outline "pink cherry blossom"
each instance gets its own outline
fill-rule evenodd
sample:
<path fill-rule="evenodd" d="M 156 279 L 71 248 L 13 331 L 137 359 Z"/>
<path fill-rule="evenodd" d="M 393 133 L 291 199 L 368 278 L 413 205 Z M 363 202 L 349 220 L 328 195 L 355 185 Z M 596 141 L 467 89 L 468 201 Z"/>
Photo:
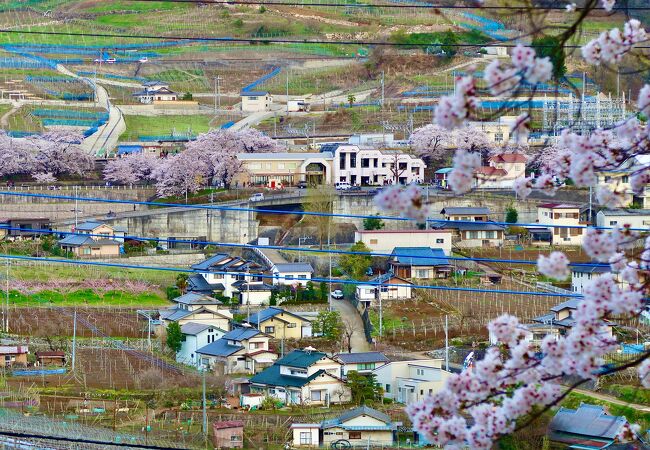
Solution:
<path fill-rule="evenodd" d="M 641 363 L 638 368 L 638 372 L 639 378 L 643 387 L 650 390 L 650 357 Z"/>
<path fill-rule="evenodd" d="M 616 0 L 602 0 L 602 5 L 605 10 L 609 12 L 611 12 L 614 6 L 615 6 Z"/>
<path fill-rule="evenodd" d="M 403 217 L 415 220 L 419 222 L 424 222 L 431 214 L 429 206 L 424 203 L 424 199 L 422 195 L 422 190 L 415 184 L 404 187 L 399 185 L 392 185 L 381 190 L 374 198 L 375 204 L 382 210 L 395 212 L 399 214 Z"/>
<path fill-rule="evenodd" d="M 472 189 L 472 185 L 474 178 L 474 172 L 479 166 L 480 168 L 481 160 L 479 154 L 467 152 L 468 151 L 460 149 L 456 151 L 453 162 L 453 169 L 449 176 L 448 182 L 450 187 L 455 193 L 460 194 L 470 191 Z"/>
<path fill-rule="evenodd" d="M 524 177 L 520 177 L 515 179 L 513 183 L 513 191 L 517 194 L 518 198 L 525 199 L 532 193 L 533 179 Z"/>
<path fill-rule="evenodd" d="M 540 273 L 556 280 L 564 280 L 570 276 L 569 264 L 569 260 L 564 253 L 557 251 L 553 251 L 548 257 L 544 255 L 540 254 L 537 261 L 537 266 Z"/>
<path fill-rule="evenodd" d="M 609 232 L 592 228 L 586 228 L 583 238 L 583 247 L 588 255 L 595 260 L 603 262 L 608 262 L 612 256 L 616 253 L 616 245 L 612 239 L 610 239 L 610 234 Z"/>

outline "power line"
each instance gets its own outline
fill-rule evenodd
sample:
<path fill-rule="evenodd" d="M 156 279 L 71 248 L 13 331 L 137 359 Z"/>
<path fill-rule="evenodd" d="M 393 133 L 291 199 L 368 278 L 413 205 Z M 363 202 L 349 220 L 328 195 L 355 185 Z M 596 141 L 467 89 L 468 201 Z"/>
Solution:
<path fill-rule="evenodd" d="M 168 447 L 151 445 L 147 445 L 131 443 L 117 443 L 113 442 L 80 438 L 74 438 L 58 436 L 37 434 L 0 430 L 0 435 L 26 439 L 36 439 L 51 440 L 99 445 L 126 448 L 136 448 L 156 450 L 175 450 L 182 449 L 185 447 Z"/>
<path fill-rule="evenodd" d="M 433 285 L 424 285 L 396 283 L 383 283 L 379 281 L 372 281 L 325 278 L 312 278 L 306 281 L 344 284 L 353 286 L 360 285 L 399 287 L 409 286 L 413 289 L 440 290 L 464 292 L 485 293 L 497 293 L 513 295 L 525 295 L 540 296 L 582 298 L 583 294 L 569 293 L 561 294 L 557 293 L 495 289 L 468 288 Z M 18 255 L 0 254 L 0 258 L 15 260 L 38 261 L 46 263 L 59 263 L 72 265 L 95 266 L 131 269 L 154 270 L 185 273 L 202 274 L 201 270 L 188 269 L 175 267 L 159 267 L 130 264 L 111 263 L 103 262 L 80 260 L 72 260 L 57 258 L 35 257 Z M 295 281 L 295 278 L 289 278 L 285 276 L 277 275 L 251 274 L 247 273 L 223 271 L 212 271 L 209 273 L 220 275 L 245 276 L 269 279 L 282 279 Z"/>
<path fill-rule="evenodd" d="M 315 44 L 342 45 L 363 45 L 372 46 L 416 48 L 431 45 L 441 45 L 438 41 L 425 43 L 407 43 L 376 41 L 366 41 L 344 40 L 340 41 L 317 39 L 306 39 L 302 40 L 290 39 L 266 38 L 209 37 L 170 36 L 124 34 L 100 33 L 49 31 L 18 30 L 10 29 L 0 29 L 0 33 L 35 35 L 58 36 L 93 37 L 108 38 L 162 40 L 168 40 L 203 42 L 234 43 L 267 43 L 308 45 Z M 488 47 L 492 46 L 512 48 L 518 45 L 499 42 L 491 42 L 483 44 L 441 44 L 447 47 L 464 48 Z M 562 48 L 582 48 L 582 46 L 565 44 Z M 552 45 L 539 45 L 535 48 L 557 48 Z M 113 47 L 119 47 L 119 43 L 115 45 L 105 45 L 104 48 L 109 49 Z M 650 48 L 650 46 L 635 46 L 635 48 L 643 49 Z"/>
<path fill-rule="evenodd" d="M 229 243 L 214 241 L 140 236 L 134 235 L 126 235 L 122 236 L 112 236 L 113 239 L 119 239 L 141 241 L 174 243 L 179 244 L 188 244 L 249 249 L 265 249 L 280 250 L 292 252 L 317 253 L 329 254 L 386 257 L 398 256 L 407 258 L 430 259 L 436 260 L 443 259 L 455 261 L 468 261 L 502 263 L 536 265 L 537 261 L 529 260 L 520 260 L 493 258 L 440 256 L 428 256 L 387 253 L 371 251 L 367 252 L 333 249 L 314 249 L 307 247 L 291 247 L 271 245 Z M 91 237 L 106 238 L 105 234 L 84 233 L 45 229 L 29 229 L 29 233 L 36 233 L 46 235 L 57 235 Z M 608 263 L 576 263 L 572 262 L 568 265 L 575 267 L 609 267 Z M 25 229 L 18 227 L 0 226 L 0 230 L 15 231 L 25 231 Z"/>
<path fill-rule="evenodd" d="M 79 197 L 66 195 L 36 194 L 20 192 L 0 191 L 0 195 L 24 197 L 93 202 L 151 206 L 162 207 L 225 211 L 297 215 L 303 215 L 319 217 L 329 217 L 363 219 L 376 219 L 414 222 L 414 219 L 403 217 L 376 215 L 344 214 L 303 211 L 293 211 L 251 208 L 205 204 L 191 204 L 158 202 L 112 199 L 106 199 L 94 197 Z M 429 218 L 426 222 L 442 224 L 469 224 L 486 223 L 494 225 L 546 228 L 586 229 L 590 228 L 602 230 L 611 230 L 617 227 L 605 226 L 552 224 L 538 223 L 516 223 L 492 221 L 482 222 L 459 220 L 434 219 Z M 647 228 L 627 228 L 631 231 L 649 232 Z M 152 209 L 146 212 L 154 212 Z"/>
<path fill-rule="evenodd" d="M 126 0 L 133 3 L 143 2 L 170 3 L 186 3 L 208 5 L 263 5 L 296 6 L 331 7 L 370 8 L 416 9 L 464 10 L 470 9 L 491 10 L 527 11 L 536 10 L 566 10 L 566 6 L 537 6 L 533 7 L 521 6 L 503 6 L 493 5 L 489 6 L 475 5 L 452 5 L 422 4 L 422 2 L 414 4 L 402 4 L 336 3 L 296 2 L 266 1 L 254 0 L 250 1 L 240 0 L 227 1 L 185 0 Z M 614 12 L 623 11 L 649 10 L 650 7 L 626 7 L 622 8 L 614 8 Z M 588 10 L 605 10 L 605 7 L 593 7 Z M 580 11 L 587 8 L 576 7 L 575 11 Z"/>

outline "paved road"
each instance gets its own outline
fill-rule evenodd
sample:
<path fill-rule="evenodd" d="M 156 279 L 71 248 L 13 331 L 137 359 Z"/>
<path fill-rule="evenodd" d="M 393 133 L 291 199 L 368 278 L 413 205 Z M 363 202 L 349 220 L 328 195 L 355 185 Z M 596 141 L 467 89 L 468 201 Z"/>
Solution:
<path fill-rule="evenodd" d="M 351 340 L 352 351 L 353 353 L 370 351 L 370 346 L 365 337 L 363 322 L 360 315 L 354 306 L 348 300 L 336 300 L 332 299 L 332 305 L 333 309 L 339 312 L 342 320 L 350 325 L 354 331 L 353 332 Z"/>

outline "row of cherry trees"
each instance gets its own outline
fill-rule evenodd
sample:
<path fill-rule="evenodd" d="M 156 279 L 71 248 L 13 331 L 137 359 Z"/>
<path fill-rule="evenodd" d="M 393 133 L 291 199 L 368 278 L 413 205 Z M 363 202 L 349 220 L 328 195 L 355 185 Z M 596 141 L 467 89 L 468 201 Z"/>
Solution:
<path fill-rule="evenodd" d="M 64 175 L 84 176 L 94 168 L 94 159 L 80 148 L 82 136 L 75 133 L 60 131 L 54 131 L 21 139 L 15 139 L 0 130 L 0 177 L 8 177 L 20 175 L 25 176 L 31 176 L 38 182 L 47 183 L 56 181 L 57 177 Z"/>
<path fill-rule="evenodd" d="M 112 160 L 105 167 L 104 176 L 107 181 L 119 184 L 131 184 L 141 182 L 154 182 L 159 196 L 181 195 L 190 192 L 195 192 L 207 184 L 229 186 L 236 175 L 242 172 L 244 163 L 235 156 L 239 153 L 257 153 L 276 152 L 282 149 L 274 140 L 254 129 L 246 129 L 241 131 L 215 130 L 201 135 L 194 141 L 188 143 L 185 150 L 172 156 L 162 159 L 140 153 L 133 154 Z"/>

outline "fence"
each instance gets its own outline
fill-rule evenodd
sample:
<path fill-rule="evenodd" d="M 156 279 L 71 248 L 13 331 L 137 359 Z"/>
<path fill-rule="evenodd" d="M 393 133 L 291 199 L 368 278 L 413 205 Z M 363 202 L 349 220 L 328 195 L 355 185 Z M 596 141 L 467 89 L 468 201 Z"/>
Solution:
<path fill-rule="evenodd" d="M 274 67 L 271 72 L 261 77 L 257 80 L 246 86 L 242 88 L 242 92 L 249 91 L 271 79 L 277 76 L 281 71 L 281 67 Z"/>
<path fill-rule="evenodd" d="M 48 109 L 34 109 L 31 114 L 37 117 L 50 118 L 67 118 L 72 119 L 95 120 L 107 120 L 109 116 L 107 112 L 91 111 L 68 110 Z"/>
<path fill-rule="evenodd" d="M 0 68 L 21 69 L 33 69 L 50 68 L 50 66 L 37 61 L 26 59 L 14 58 L 10 58 L 6 57 L 4 58 L 0 58 Z"/>

